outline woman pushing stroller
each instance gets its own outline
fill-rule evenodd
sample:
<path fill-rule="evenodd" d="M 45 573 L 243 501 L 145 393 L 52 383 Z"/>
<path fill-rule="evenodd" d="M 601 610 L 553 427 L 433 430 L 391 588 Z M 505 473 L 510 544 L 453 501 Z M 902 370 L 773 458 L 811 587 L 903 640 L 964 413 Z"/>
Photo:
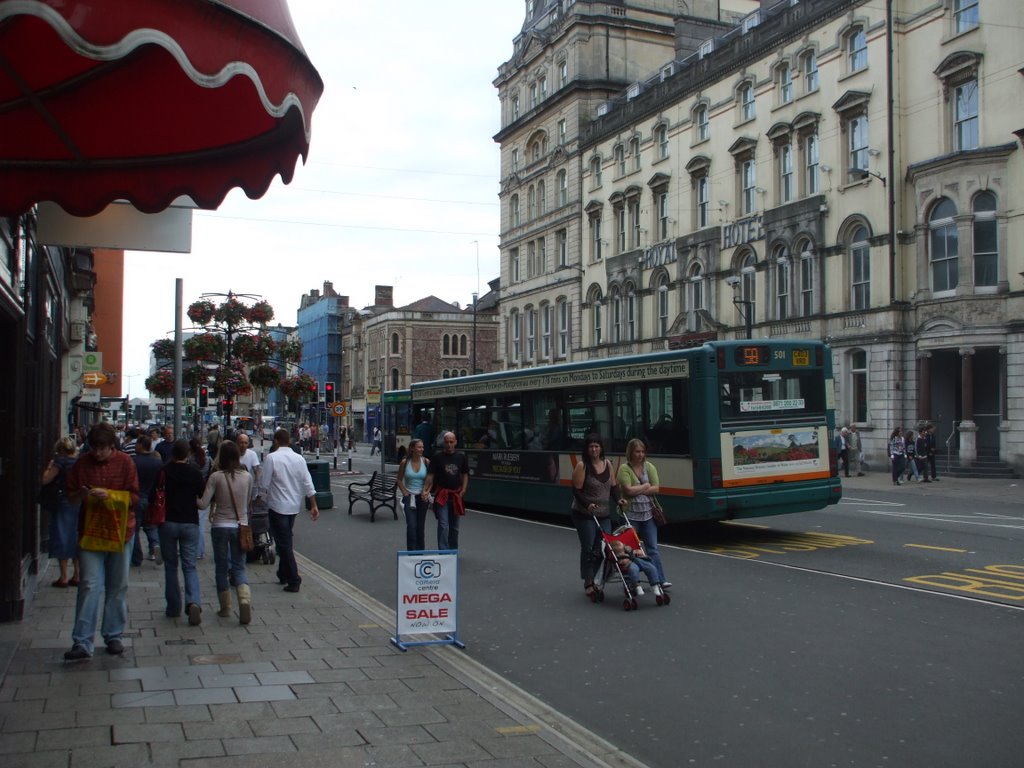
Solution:
<path fill-rule="evenodd" d="M 610 502 L 613 495 L 620 506 L 625 505 L 625 500 L 619 497 L 618 483 L 610 462 L 605 458 L 603 443 L 599 435 L 592 433 L 586 436 L 581 460 L 574 466 L 572 475 L 573 499 L 571 507 L 571 519 L 577 531 L 580 544 L 580 574 L 586 595 L 592 600 L 596 600 L 601 585 L 595 585 L 595 576 L 600 573 L 603 560 L 601 532 L 611 534 L 612 528 Z"/>

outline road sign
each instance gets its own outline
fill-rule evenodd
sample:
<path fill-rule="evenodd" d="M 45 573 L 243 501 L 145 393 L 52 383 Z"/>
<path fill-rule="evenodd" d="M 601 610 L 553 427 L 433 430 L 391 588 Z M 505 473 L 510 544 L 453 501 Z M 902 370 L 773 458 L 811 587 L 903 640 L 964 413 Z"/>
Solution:
<path fill-rule="evenodd" d="M 88 387 L 98 387 L 108 382 L 108 377 L 101 372 L 95 371 L 93 372 L 87 372 L 83 374 L 82 379 L 83 383 Z"/>
<path fill-rule="evenodd" d="M 331 404 L 331 412 L 333 416 L 339 417 L 343 417 L 347 416 L 348 411 L 346 403 L 340 401 L 336 401 Z"/>
<path fill-rule="evenodd" d="M 101 402 L 101 393 L 99 389 L 94 388 L 92 389 L 83 389 L 80 398 L 79 402 L 84 403 L 97 403 Z"/>

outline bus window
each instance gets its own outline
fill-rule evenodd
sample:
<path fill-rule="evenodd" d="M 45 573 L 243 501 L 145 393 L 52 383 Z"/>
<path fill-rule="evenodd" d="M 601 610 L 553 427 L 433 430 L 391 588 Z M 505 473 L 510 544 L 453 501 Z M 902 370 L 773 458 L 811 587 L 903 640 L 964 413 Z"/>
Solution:
<path fill-rule="evenodd" d="M 611 409 L 608 388 L 586 388 L 570 392 L 567 408 L 569 415 L 569 433 L 570 449 L 582 452 L 585 438 L 588 434 L 595 433 L 608 442 L 612 433 Z"/>
<path fill-rule="evenodd" d="M 812 370 L 751 371 L 723 372 L 720 377 L 720 415 L 722 423 L 749 420 L 773 420 L 824 416 L 826 410 L 824 398 L 823 371 Z"/>
<path fill-rule="evenodd" d="M 563 450 L 566 446 L 566 431 L 561 397 L 544 391 L 531 397 L 524 419 L 526 426 L 524 430 L 524 441 L 528 450 Z"/>
<path fill-rule="evenodd" d="M 435 432 L 434 446 L 427 449 L 427 454 L 432 456 L 435 451 L 440 450 L 443 446 L 442 439 L 445 432 L 452 431 L 459 438 L 458 419 L 455 400 L 445 400 L 437 403 L 435 413 L 436 418 L 434 422 Z M 460 447 L 466 447 L 462 443 Z"/>
<path fill-rule="evenodd" d="M 613 431 L 610 437 L 610 451 L 624 453 L 629 439 L 643 437 L 646 431 L 642 415 L 641 388 L 635 385 L 624 385 L 615 387 L 614 394 L 614 410 Z"/>
<path fill-rule="evenodd" d="M 645 385 L 647 409 L 646 420 L 648 425 L 647 436 L 648 450 L 653 453 L 678 454 L 688 454 L 690 450 L 688 425 L 687 404 L 681 396 L 681 385 L 677 383 Z"/>

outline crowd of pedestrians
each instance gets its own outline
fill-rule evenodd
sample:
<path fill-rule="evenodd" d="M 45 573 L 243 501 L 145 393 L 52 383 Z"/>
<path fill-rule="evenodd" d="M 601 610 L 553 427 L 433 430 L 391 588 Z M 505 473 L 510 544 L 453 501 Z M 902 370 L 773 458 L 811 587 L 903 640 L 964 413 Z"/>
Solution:
<path fill-rule="evenodd" d="M 175 438 L 171 427 L 120 430 L 108 423 L 97 423 L 87 431 L 80 429 L 56 442 L 53 457 L 42 473 L 39 501 L 49 514 L 49 555 L 58 562 L 59 575 L 52 585 L 57 588 L 78 587 L 71 649 L 64 654 L 66 661 L 87 661 L 95 651 L 97 626 L 108 654 L 124 653 L 123 636 L 127 622 L 127 590 L 132 567 L 140 567 L 147 558 L 163 568 L 166 617 L 173 619 L 184 615 L 193 627 L 202 623 L 202 588 L 196 562 L 205 556 L 206 533 L 209 528 L 215 565 L 215 582 L 221 619 L 232 615 L 231 586 L 236 591 L 240 624 L 251 622 L 252 595 L 247 574 L 243 532 L 248 524 L 251 504 L 267 506 L 278 555 L 278 579 L 287 592 L 299 592 L 300 581 L 292 546 L 294 522 L 305 504 L 313 521 L 319 516 L 312 479 L 302 456 L 290 449 L 291 437 L 287 429 L 277 429 L 271 452 L 262 463 L 245 433 L 222 432 L 214 425 L 203 438 L 198 433 L 189 440 Z"/>

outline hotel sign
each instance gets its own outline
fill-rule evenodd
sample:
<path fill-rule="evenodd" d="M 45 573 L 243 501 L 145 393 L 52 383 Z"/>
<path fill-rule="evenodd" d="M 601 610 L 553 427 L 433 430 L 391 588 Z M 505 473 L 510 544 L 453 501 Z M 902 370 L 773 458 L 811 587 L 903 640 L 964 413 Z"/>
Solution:
<path fill-rule="evenodd" d="M 674 241 L 667 241 L 645 249 L 641 258 L 642 269 L 650 269 L 672 263 L 677 262 L 677 254 Z"/>
<path fill-rule="evenodd" d="M 763 215 L 758 214 L 722 226 L 722 242 L 721 246 L 723 250 L 764 239 L 765 235 L 763 225 Z"/>

